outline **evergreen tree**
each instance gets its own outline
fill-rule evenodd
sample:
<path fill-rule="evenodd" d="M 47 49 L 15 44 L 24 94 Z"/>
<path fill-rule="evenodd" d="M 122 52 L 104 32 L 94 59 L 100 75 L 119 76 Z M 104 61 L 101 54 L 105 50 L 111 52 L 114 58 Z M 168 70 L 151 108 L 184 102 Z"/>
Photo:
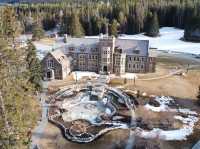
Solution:
<path fill-rule="evenodd" d="M 155 37 L 159 35 L 159 26 L 158 17 L 156 12 L 154 12 L 153 15 L 150 13 L 148 15 L 147 24 L 147 28 L 146 33 L 148 36 Z"/>
<path fill-rule="evenodd" d="M 3 35 L 3 37 L 10 41 L 12 40 L 13 41 L 16 36 L 22 31 L 20 27 L 20 23 L 16 18 L 15 10 L 11 7 L 7 6 L 8 7 L 0 8 L 1 10 L 2 8 L 2 12 L 1 17 L 2 19 L 0 31 Z"/>
<path fill-rule="evenodd" d="M 199 88 L 197 97 L 197 101 L 200 106 L 200 85 Z"/>
<path fill-rule="evenodd" d="M 46 16 L 42 21 L 42 23 L 44 30 L 50 30 L 55 28 L 56 27 L 56 23 L 54 17 L 55 16 L 49 16 L 53 14 L 48 15 L 50 14 L 46 15 Z"/>
<path fill-rule="evenodd" d="M 32 37 L 33 40 L 39 40 L 44 37 L 45 32 L 44 31 L 42 27 L 40 25 L 36 24 L 35 23 L 34 28 L 32 34 L 33 34 Z"/>
<path fill-rule="evenodd" d="M 13 8 L 9 7 L 2 8 L 1 6 L 0 10 L 1 14 L 0 15 L 0 27 L 1 25 L 0 32 L 1 36 L 0 37 L 0 94 L 0 129 L 1 133 L 0 134 L 1 148 L 23 148 L 30 143 L 30 137 L 31 136 L 27 137 L 27 133 L 31 127 L 32 127 L 36 124 L 37 114 L 39 114 L 35 111 L 34 107 L 36 103 L 33 99 L 33 91 L 34 87 L 29 81 L 29 72 L 26 68 L 27 63 L 25 59 L 26 55 L 25 53 L 25 49 L 21 48 L 13 48 L 14 42 L 13 42 L 18 33 L 18 22 L 15 17 L 15 14 Z"/>
<path fill-rule="evenodd" d="M 200 41 L 200 16 L 194 16 L 196 17 L 192 17 L 191 20 L 190 18 L 185 28 L 184 37 L 186 40 L 191 41 Z M 194 32 L 197 32 L 195 35 Z"/>
<path fill-rule="evenodd" d="M 104 20 L 101 18 L 94 16 L 93 16 L 91 20 L 92 28 L 92 34 L 94 35 L 98 35 L 102 32 L 103 22 Z"/>
<path fill-rule="evenodd" d="M 70 18 L 69 25 L 70 29 L 69 27 L 69 34 L 72 36 L 76 37 L 80 37 L 84 35 L 83 27 L 82 26 L 80 22 L 78 14 L 75 12 L 73 12 Z"/>
<path fill-rule="evenodd" d="M 69 34 L 69 29 L 70 23 L 69 25 L 70 17 L 66 15 L 65 14 L 62 18 L 61 25 L 60 24 L 59 34 L 63 35 L 64 34 Z"/>
<path fill-rule="evenodd" d="M 42 73 L 41 68 L 40 60 L 37 57 L 36 53 L 36 49 L 34 45 L 33 45 L 31 41 L 28 41 L 27 55 L 26 59 L 27 63 L 27 68 L 29 71 L 29 78 L 30 84 L 31 82 L 34 86 L 36 90 L 40 90 L 41 88 Z"/>
<path fill-rule="evenodd" d="M 134 34 L 134 21 L 135 21 L 132 15 L 129 15 L 127 19 L 127 27 L 126 34 Z"/>
<path fill-rule="evenodd" d="M 112 35 L 116 37 L 117 37 L 118 33 L 118 24 L 117 20 L 114 19 L 111 24 L 110 27 L 110 35 Z"/>
<path fill-rule="evenodd" d="M 126 29 L 125 27 L 126 25 L 126 21 L 127 23 L 126 17 L 122 11 L 121 10 L 118 16 L 118 21 L 120 25 L 120 33 L 123 33 L 121 34 L 125 33 Z"/>
<path fill-rule="evenodd" d="M 51 26 L 51 23 L 54 22 L 58 25 L 61 26 L 64 32 L 69 34 L 69 29 L 71 26 L 68 21 L 64 23 L 61 18 L 71 18 L 71 14 L 75 11 L 79 14 L 81 23 L 84 29 L 86 35 L 98 34 L 98 30 L 95 26 L 97 25 L 99 20 L 97 20 L 92 23 L 92 18 L 95 17 L 99 19 L 104 18 L 110 22 L 115 19 L 119 22 L 120 26 L 119 31 L 122 33 L 133 34 L 146 31 L 143 26 L 147 24 L 145 21 L 149 11 L 156 11 L 159 19 L 160 26 L 171 26 L 183 28 L 187 25 L 188 19 L 200 14 L 200 1 L 196 0 L 151 0 L 153 1 L 146 0 L 142 0 L 138 1 L 134 0 L 115 0 L 109 1 L 109 5 L 106 3 L 99 3 L 100 0 L 96 1 L 92 1 L 82 2 L 73 0 L 73 4 L 71 0 L 69 1 L 63 1 L 59 3 L 41 3 L 29 5 L 27 4 L 22 4 L 14 7 L 19 17 L 18 18 L 22 23 L 24 19 L 20 16 L 30 17 L 31 15 L 35 22 L 41 21 L 42 22 L 46 22 L 47 27 Z M 101 32 L 106 30 L 105 29 L 106 24 L 102 24 Z M 32 27 L 27 24 L 29 26 L 23 25 L 27 28 Z M 93 29 L 95 31 L 93 34 Z"/>
<path fill-rule="evenodd" d="M 0 39 L 0 79 L 0 132 L 1 148 L 25 148 L 24 145 L 30 143 L 30 139 L 27 135 L 29 128 L 36 124 L 36 118 L 37 114 L 34 108 L 34 104 L 32 96 L 32 85 L 28 81 L 27 70 L 24 66 L 26 65 L 24 49 L 18 48 L 15 49 L 15 53 L 11 46 L 9 46 L 8 42 L 1 38 Z"/>

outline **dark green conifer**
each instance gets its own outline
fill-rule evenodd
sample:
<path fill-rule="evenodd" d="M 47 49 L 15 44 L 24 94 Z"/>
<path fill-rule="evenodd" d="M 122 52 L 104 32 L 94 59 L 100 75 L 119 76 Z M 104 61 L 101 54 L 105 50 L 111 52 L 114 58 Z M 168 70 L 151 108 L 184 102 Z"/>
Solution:
<path fill-rule="evenodd" d="M 117 20 L 114 19 L 111 24 L 110 27 L 110 35 L 112 35 L 116 37 L 117 37 L 118 33 L 118 24 Z"/>
<path fill-rule="evenodd" d="M 74 37 L 80 37 L 84 35 L 83 27 L 82 26 L 80 22 L 78 14 L 75 12 L 73 12 L 70 18 L 69 25 L 69 34 Z"/>
<path fill-rule="evenodd" d="M 41 88 L 42 73 L 41 69 L 41 65 L 40 61 L 37 57 L 36 53 L 36 49 L 34 45 L 33 45 L 31 41 L 28 41 L 27 54 L 26 60 L 27 62 L 27 68 L 29 72 L 28 74 L 30 83 L 32 83 L 34 86 L 36 90 L 40 90 Z"/>
<path fill-rule="evenodd" d="M 148 36 L 155 37 L 159 35 L 159 24 L 158 17 L 156 12 L 152 13 L 154 14 L 150 13 L 148 14 L 147 23 L 147 28 L 146 33 Z"/>
<path fill-rule="evenodd" d="M 32 38 L 34 40 L 39 40 L 44 37 L 45 32 L 44 31 L 41 25 L 35 24 L 33 30 L 32 35 L 33 33 Z"/>

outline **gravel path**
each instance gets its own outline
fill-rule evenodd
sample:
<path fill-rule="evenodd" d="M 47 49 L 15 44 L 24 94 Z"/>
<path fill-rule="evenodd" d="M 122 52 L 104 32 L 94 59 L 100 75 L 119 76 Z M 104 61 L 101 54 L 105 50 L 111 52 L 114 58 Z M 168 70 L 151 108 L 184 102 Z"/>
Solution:
<path fill-rule="evenodd" d="M 48 118 L 47 116 L 48 110 L 48 106 L 45 102 L 45 100 L 47 97 L 46 98 L 46 93 L 41 93 L 39 96 L 40 102 L 42 109 L 42 114 L 41 121 L 38 122 L 38 126 L 33 130 L 32 135 L 32 139 L 31 137 L 32 142 L 30 148 L 31 149 L 35 149 L 39 148 L 37 144 L 38 140 L 41 139 L 41 138 L 43 135 L 44 130 L 48 122 Z"/>
<path fill-rule="evenodd" d="M 200 149 L 200 139 L 193 147 L 192 149 Z"/>

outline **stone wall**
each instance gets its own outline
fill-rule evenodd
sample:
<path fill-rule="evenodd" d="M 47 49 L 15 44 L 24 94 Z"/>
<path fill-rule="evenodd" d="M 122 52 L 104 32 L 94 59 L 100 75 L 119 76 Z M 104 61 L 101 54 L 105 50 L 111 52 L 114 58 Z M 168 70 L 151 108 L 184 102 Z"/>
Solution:
<path fill-rule="evenodd" d="M 62 81 L 63 77 L 63 72 L 61 64 L 57 62 L 57 60 L 49 53 L 42 61 L 42 70 L 44 78 L 48 79 L 47 78 L 47 72 L 52 71 L 53 71 L 54 75 L 52 79 L 61 79 Z M 48 66 L 48 61 L 49 61 L 52 60 L 53 62 L 53 66 L 51 67 Z"/>
<path fill-rule="evenodd" d="M 143 57 L 132 55 L 127 55 L 126 58 L 126 72 L 133 73 L 144 73 L 148 72 L 148 66 L 147 62 L 148 63 L 147 59 L 148 59 L 147 57 Z"/>

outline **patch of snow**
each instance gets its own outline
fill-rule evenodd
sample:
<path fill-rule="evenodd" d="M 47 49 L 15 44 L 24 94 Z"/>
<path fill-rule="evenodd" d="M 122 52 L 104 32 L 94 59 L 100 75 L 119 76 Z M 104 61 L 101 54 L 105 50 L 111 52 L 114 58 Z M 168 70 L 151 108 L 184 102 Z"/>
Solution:
<path fill-rule="evenodd" d="M 125 39 L 130 39 L 145 40 L 149 40 L 150 44 L 150 47 L 155 48 L 156 48 L 159 50 L 170 51 L 187 53 L 196 54 L 200 54 L 200 43 L 186 42 L 181 40 L 181 39 L 184 35 L 184 30 L 171 27 L 162 27 L 164 28 L 160 28 L 160 36 L 155 38 L 146 36 L 144 34 L 130 35 L 124 35 L 118 38 Z"/>
<path fill-rule="evenodd" d="M 58 32 L 58 28 L 55 28 L 53 29 L 45 32 L 46 37 L 47 36 L 49 36 L 53 34 L 58 34 L 59 30 Z"/>
<path fill-rule="evenodd" d="M 105 112 L 107 115 L 111 115 L 112 113 L 111 109 L 107 108 L 106 108 Z"/>
<path fill-rule="evenodd" d="M 146 109 L 156 112 L 160 112 L 169 111 L 169 107 L 164 105 L 162 105 L 158 107 L 153 106 L 149 104 L 146 104 L 145 107 Z"/>
<path fill-rule="evenodd" d="M 46 54 L 51 51 L 52 51 L 53 47 L 48 45 L 37 42 L 34 42 L 35 48 L 36 46 L 37 54 L 37 55 L 39 59 L 43 59 Z"/>
<path fill-rule="evenodd" d="M 104 105 L 106 105 L 108 101 L 108 99 L 107 98 L 103 98 L 102 101 Z"/>
<path fill-rule="evenodd" d="M 155 101 L 156 101 L 161 105 L 158 107 L 156 107 L 149 104 L 146 104 L 144 107 L 149 110 L 151 110 L 155 112 L 159 112 L 170 111 L 174 111 L 168 107 L 168 103 L 169 105 L 172 101 L 173 102 L 175 101 L 170 97 L 161 96 L 161 97 L 156 96 Z"/>
<path fill-rule="evenodd" d="M 138 78 L 136 74 L 132 73 L 127 73 L 123 74 L 119 76 L 118 76 L 114 74 L 110 74 L 109 77 L 109 78 L 113 79 L 111 78 L 118 78 L 131 79 L 137 79 Z"/>
<path fill-rule="evenodd" d="M 126 73 L 122 75 L 121 74 L 121 78 L 132 79 L 137 79 L 138 78 L 136 74 L 132 73 Z"/>
<path fill-rule="evenodd" d="M 171 98 L 162 96 L 164 97 L 156 97 L 155 100 L 160 103 L 160 105 L 159 107 L 155 107 L 146 103 L 145 108 L 153 111 L 156 112 L 166 111 L 187 114 L 187 117 L 183 117 L 179 115 L 174 116 L 174 119 L 179 120 L 183 123 L 183 124 L 182 128 L 174 130 L 170 130 L 166 131 L 158 128 L 154 128 L 152 131 L 148 131 L 142 130 L 144 129 L 139 130 L 139 135 L 144 138 L 159 138 L 165 140 L 184 140 L 188 139 L 186 137 L 193 133 L 193 129 L 194 125 L 198 120 L 199 119 L 195 116 L 193 116 L 198 114 L 194 111 L 189 110 L 191 109 L 180 109 L 182 108 L 174 109 L 170 108 L 168 105 L 175 101 Z"/>
<path fill-rule="evenodd" d="M 73 74 L 72 75 L 74 79 L 75 80 L 79 80 L 83 78 L 84 77 L 95 78 L 99 77 L 99 74 L 94 73 L 96 72 L 81 71 L 75 71 L 71 73 Z"/>
<path fill-rule="evenodd" d="M 197 112 L 193 111 L 192 111 L 189 109 L 179 109 L 180 114 L 181 113 L 193 115 L 197 115 Z"/>
<path fill-rule="evenodd" d="M 23 34 L 18 37 L 16 38 L 19 39 L 20 41 L 24 41 L 25 42 L 32 39 L 32 34 Z"/>
<path fill-rule="evenodd" d="M 198 121 L 198 118 L 194 116 L 189 115 L 187 118 L 184 118 L 180 116 L 175 116 L 174 118 L 178 120 L 181 120 L 183 123 L 184 124 L 182 128 L 174 130 L 163 130 L 158 128 L 154 128 L 154 129 L 150 131 L 146 131 L 141 129 L 138 131 L 138 135 L 142 137 L 147 139 L 150 138 L 157 138 L 165 140 L 186 140 L 187 138 L 193 131 L 194 124 Z"/>

